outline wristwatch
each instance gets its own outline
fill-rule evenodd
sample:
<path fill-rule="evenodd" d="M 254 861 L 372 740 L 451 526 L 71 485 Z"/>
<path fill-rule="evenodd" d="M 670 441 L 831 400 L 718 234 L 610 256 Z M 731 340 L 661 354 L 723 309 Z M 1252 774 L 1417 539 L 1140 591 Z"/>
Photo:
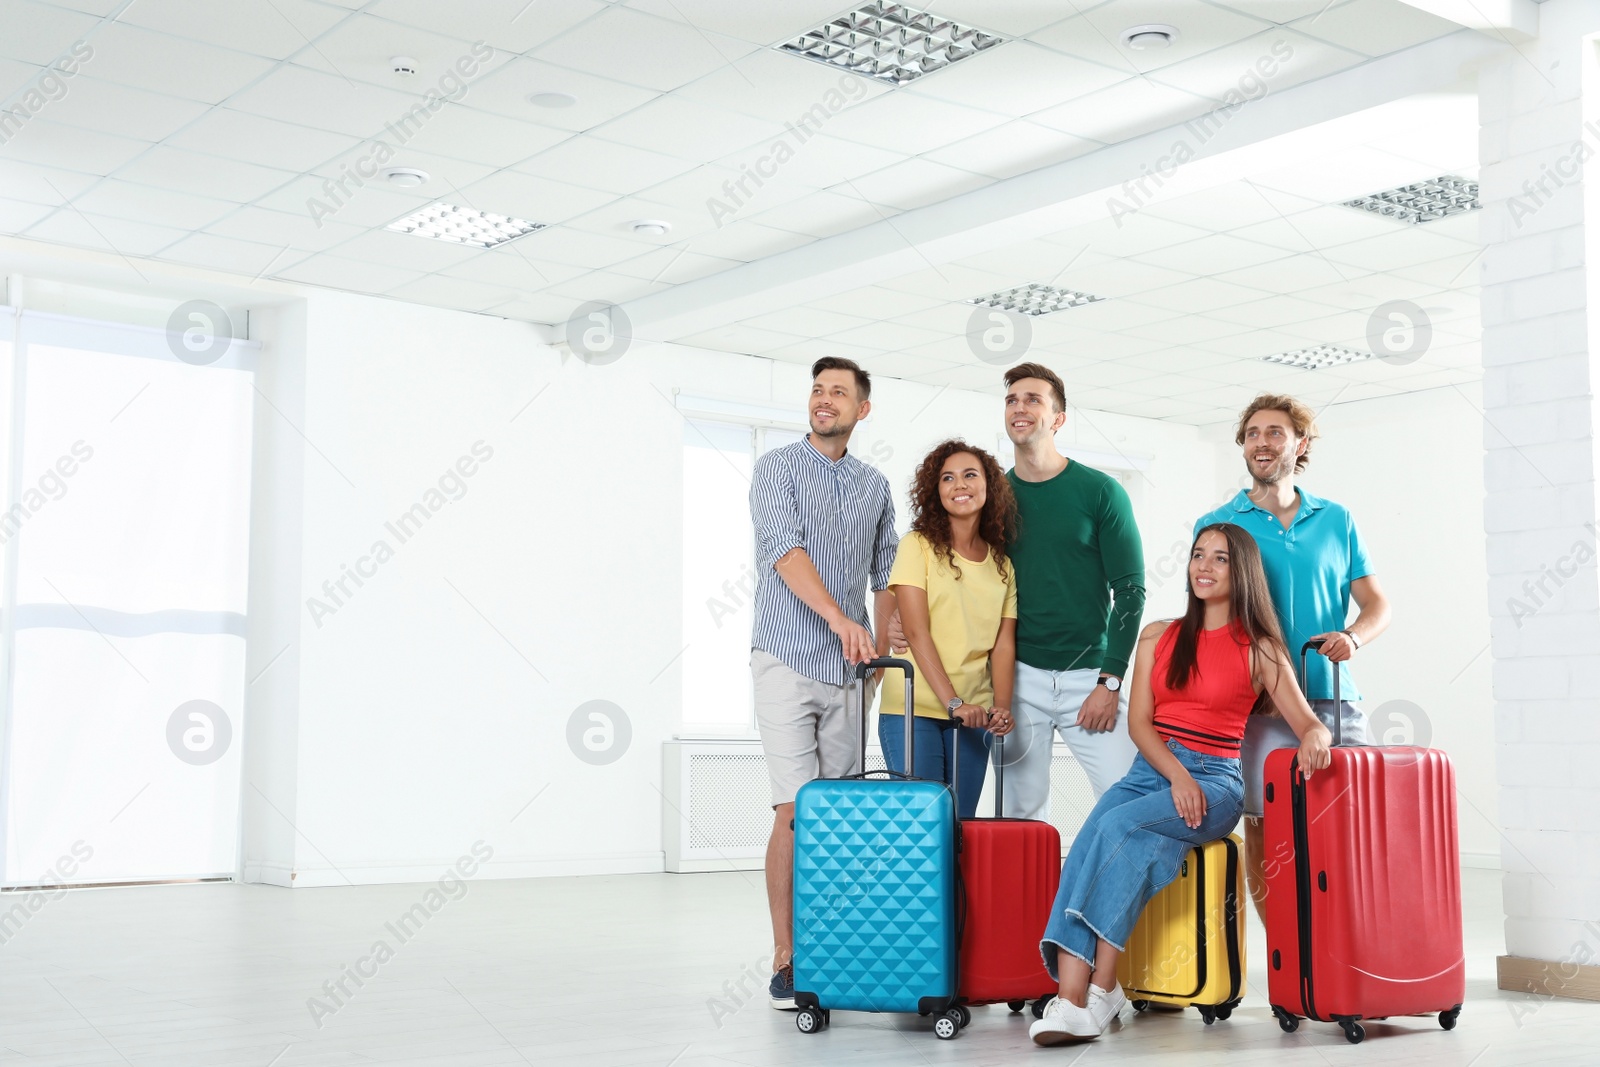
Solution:
<path fill-rule="evenodd" d="M 1342 631 L 1351 641 L 1357 651 L 1361 646 L 1362 642 L 1353 629 L 1346 629 Z"/>
<path fill-rule="evenodd" d="M 1121 679 L 1115 676 L 1103 675 L 1097 679 L 1097 685 L 1103 686 L 1111 692 L 1115 693 L 1120 690 L 1122 683 Z"/>
<path fill-rule="evenodd" d="M 951 699 L 946 705 L 947 713 L 952 714 L 966 702 L 958 696 Z"/>

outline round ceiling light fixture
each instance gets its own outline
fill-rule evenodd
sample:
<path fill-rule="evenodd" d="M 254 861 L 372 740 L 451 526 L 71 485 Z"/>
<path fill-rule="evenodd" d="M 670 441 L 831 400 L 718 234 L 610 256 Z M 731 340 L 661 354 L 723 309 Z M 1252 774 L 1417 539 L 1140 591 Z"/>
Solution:
<path fill-rule="evenodd" d="M 1170 46 L 1179 37 L 1179 32 L 1175 27 L 1165 24 L 1143 24 L 1126 29 L 1121 36 L 1123 42 L 1129 49 L 1140 50 L 1162 49 Z"/>
<path fill-rule="evenodd" d="M 656 237 L 665 236 L 671 229 L 671 225 L 668 221 L 656 220 L 637 220 L 628 224 L 634 234 L 647 237 Z"/>
<path fill-rule="evenodd" d="M 543 91 L 530 94 L 528 98 L 529 102 L 540 107 L 554 109 L 560 109 L 572 107 L 578 103 L 578 98 L 570 93 L 555 91 Z"/>
<path fill-rule="evenodd" d="M 383 171 L 383 176 L 389 184 L 402 188 L 417 188 L 430 180 L 430 176 L 426 171 L 410 168 L 391 168 Z"/>

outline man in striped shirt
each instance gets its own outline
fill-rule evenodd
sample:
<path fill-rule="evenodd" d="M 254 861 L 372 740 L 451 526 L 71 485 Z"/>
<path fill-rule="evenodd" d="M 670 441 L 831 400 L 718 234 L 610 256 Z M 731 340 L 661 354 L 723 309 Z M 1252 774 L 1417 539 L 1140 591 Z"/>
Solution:
<path fill-rule="evenodd" d="M 853 427 L 870 412 L 870 376 L 852 361 L 828 356 L 815 362 L 808 410 L 811 432 L 805 439 L 761 456 L 753 471 L 750 501 L 755 532 L 757 572 L 751 659 L 756 715 L 772 784 L 774 821 L 766 856 L 766 877 L 775 946 L 769 996 L 774 1008 L 793 1009 L 792 946 L 793 813 L 796 791 L 807 781 L 820 776 L 837 777 L 860 771 L 861 712 L 846 698 L 853 666 L 887 650 L 886 620 L 895 605 L 887 586 L 897 546 L 891 490 L 885 476 L 846 452 Z M 867 629 L 866 591 L 873 590 L 875 629 Z"/>

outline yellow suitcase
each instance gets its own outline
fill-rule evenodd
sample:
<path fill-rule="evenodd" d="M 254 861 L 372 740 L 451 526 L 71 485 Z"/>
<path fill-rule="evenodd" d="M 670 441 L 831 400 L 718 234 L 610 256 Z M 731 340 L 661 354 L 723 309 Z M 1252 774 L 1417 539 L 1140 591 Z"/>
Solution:
<path fill-rule="evenodd" d="M 1118 977 L 1132 1006 L 1140 1012 L 1151 1006 L 1197 1007 L 1206 1025 L 1228 1017 L 1241 1000 L 1245 976 L 1244 918 L 1241 908 L 1245 893 L 1240 840 L 1232 836 L 1194 848 L 1187 854 L 1178 877 L 1147 904 L 1119 961 Z"/>

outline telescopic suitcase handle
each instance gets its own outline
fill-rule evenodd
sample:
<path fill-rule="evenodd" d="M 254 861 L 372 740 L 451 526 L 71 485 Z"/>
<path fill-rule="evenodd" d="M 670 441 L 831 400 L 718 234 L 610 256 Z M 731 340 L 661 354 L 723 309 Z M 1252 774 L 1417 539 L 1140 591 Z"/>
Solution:
<path fill-rule="evenodd" d="M 878 657 L 857 665 L 856 676 L 860 682 L 861 700 L 861 740 L 862 766 L 864 771 L 867 736 L 868 698 L 865 680 L 869 672 L 880 668 L 902 670 L 905 678 L 904 700 L 906 776 L 915 776 L 914 747 L 914 665 L 910 660 L 893 657 Z"/>
<path fill-rule="evenodd" d="M 1339 664 L 1330 661 L 1333 677 L 1333 696 L 1335 720 L 1335 747 L 1342 746 L 1342 731 L 1343 705 L 1341 695 L 1341 672 Z M 1308 706 L 1310 702 L 1308 668 L 1309 652 L 1314 649 L 1321 655 L 1324 642 L 1321 638 L 1305 641 L 1300 653 L 1301 665 L 1302 690 L 1306 697 Z"/>

